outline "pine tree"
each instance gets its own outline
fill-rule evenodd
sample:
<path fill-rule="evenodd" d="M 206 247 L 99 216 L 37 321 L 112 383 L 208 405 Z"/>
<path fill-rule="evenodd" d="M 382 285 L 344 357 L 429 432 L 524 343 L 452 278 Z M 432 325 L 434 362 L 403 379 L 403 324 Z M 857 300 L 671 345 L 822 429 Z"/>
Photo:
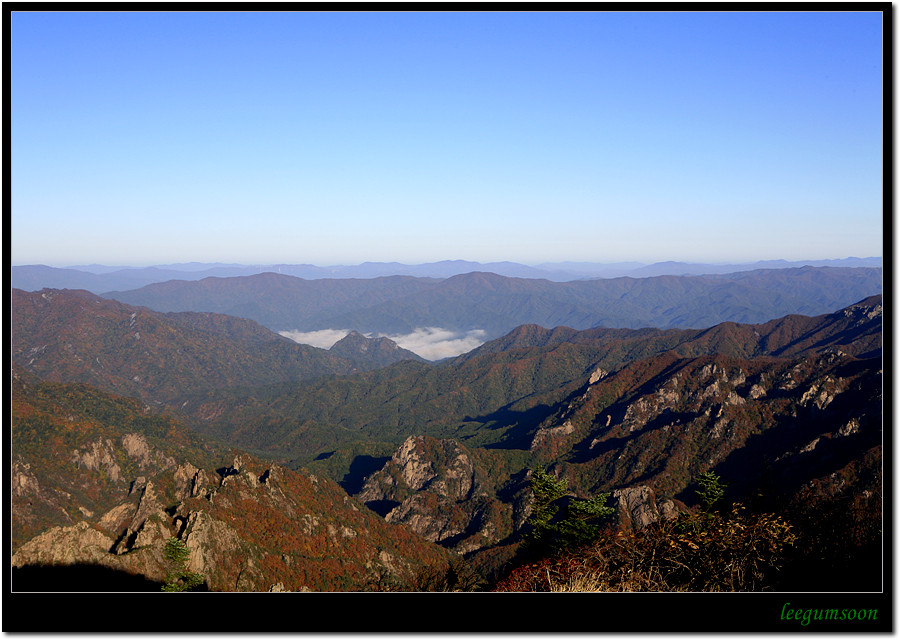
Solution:
<path fill-rule="evenodd" d="M 727 485 L 723 482 L 719 476 L 711 471 L 707 471 L 699 475 L 697 482 L 699 486 L 697 492 L 705 511 L 710 512 L 724 496 L 724 490 Z"/>
<path fill-rule="evenodd" d="M 164 556 L 169 565 L 169 570 L 166 577 L 166 581 L 161 590 L 165 592 L 177 592 L 193 590 L 205 583 L 205 577 L 201 574 L 188 571 L 187 564 L 190 553 L 183 541 L 172 536 L 166 543 L 164 550 Z"/>
<path fill-rule="evenodd" d="M 542 468 L 538 468 L 532 473 L 531 486 L 534 497 L 534 501 L 528 523 L 529 527 L 523 535 L 527 545 L 539 553 L 558 551 L 592 542 L 597 536 L 600 530 L 600 522 L 613 514 L 615 509 L 606 505 L 610 493 L 602 493 L 587 499 L 572 498 L 566 502 L 563 513 L 556 517 L 560 509 L 555 503 L 568 494 L 568 482 L 564 479 L 556 479 Z"/>

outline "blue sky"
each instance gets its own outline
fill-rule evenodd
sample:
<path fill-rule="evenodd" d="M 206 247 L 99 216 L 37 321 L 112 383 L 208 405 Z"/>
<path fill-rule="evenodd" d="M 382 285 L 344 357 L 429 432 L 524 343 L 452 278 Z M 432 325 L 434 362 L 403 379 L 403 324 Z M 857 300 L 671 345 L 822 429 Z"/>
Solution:
<path fill-rule="evenodd" d="M 720 12 L 252 13 L 13 12 L 11 26 L 11 263 L 61 266 L 90 263 L 140 265 L 188 262 L 355 264 L 365 261 L 428 262 L 449 259 L 538 263 L 549 261 L 656 261 L 737 262 L 879 256 L 883 250 L 883 67 L 882 14 L 875 12 Z"/>

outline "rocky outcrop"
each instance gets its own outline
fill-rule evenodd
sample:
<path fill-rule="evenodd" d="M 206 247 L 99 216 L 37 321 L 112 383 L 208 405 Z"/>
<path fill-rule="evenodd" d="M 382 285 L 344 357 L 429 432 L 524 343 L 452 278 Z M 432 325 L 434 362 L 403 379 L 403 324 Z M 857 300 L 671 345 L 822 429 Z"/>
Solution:
<path fill-rule="evenodd" d="M 113 444 L 109 439 L 92 442 L 90 447 L 83 451 L 76 449 L 72 455 L 72 461 L 76 466 L 85 468 L 90 471 L 97 471 L 102 469 L 105 474 L 114 482 L 118 482 L 122 477 L 120 468 L 115 459 L 113 451 Z"/>
<path fill-rule="evenodd" d="M 151 446 L 147 440 L 143 435 L 136 433 L 127 433 L 122 438 L 122 444 L 129 457 L 136 461 L 141 470 L 152 469 L 156 470 L 161 469 L 169 469 L 176 465 L 174 458 L 166 455 Z"/>
<path fill-rule="evenodd" d="M 616 507 L 619 526 L 626 529 L 638 530 L 654 522 L 661 520 L 669 520 L 677 518 L 680 513 L 687 511 L 687 507 L 681 502 L 668 498 L 659 498 L 650 486 L 642 485 L 627 488 L 617 489 L 612 492 L 612 498 Z"/>
<path fill-rule="evenodd" d="M 840 447 L 861 451 L 880 440 L 881 369 L 878 358 L 857 358 L 845 350 L 829 349 L 794 358 L 735 358 L 719 354 L 685 358 L 673 353 L 637 361 L 607 375 L 590 377 L 594 382 L 571 392 L 541 424 L 532 436 L 531 450 L 538 465 L 562 464 L 574 492 L 586 492 L 647 485 L 664 494 L 693 500 L 692 477 L 713 469 L 728 481 L 737 500 L 760 481 L 760 461 L 748 462 L 755 446 L 765 446 L 769 460 L 778 462 L 779 474 L 795 483 L 802 474 L 812 478 L 824 466 L 852 455 Z M 802 460 L 807 471 L 788 468 L 796 460 Z M 747 475 L 746 464 L 752 465 L 754 474 Z M 865 314 L 877 312 L 876 304 Z"/>
<path fill-rule="evenodd" d="M 255 561 L 246 548 L 248 544 L 228 522 L 214 517 L 208 511 L 195 511 L 186 513 L 184 542 L 191 553 L 188 565 L 189 570 L 209 576 L 211 589 L 222 591 L 237 591 L 256 590 L 253 585 L 263 585 L 267 579 L 258 572 L 259 563 Z M 236 565 L 238 567 L 237 579 L 230 579 Z"/>
<path fill-rule="evenodd" d="M 866 325 L 868 320 L 883 317 L 883 308 L 881 296 L 876 296 L 867 299 L 843 309 L 841 313 L 846 317 L 854 320 L 857 325 Z"/>
<path fill-rule="evenodd" d="M 577 429 L 571 418 L 582 410 L 586 404 L 592 389 L 599 382 L 608 376 L 609 372 L 598 366 L 591 373 L 585 385 L 575 393 L 564 411 L 541 424 L 532 439 L 530 450 L 539 453 L 545 458 L 554 458 L 572 444 L 572 434 L 576 433 Z"/>
<path fill-rule="evenodd" d="M 167 538 L 171 536 L 171 529 L 169 525 L 169 518 L 165 511 L 164 500 L 157 492 L 152 481 L 144 483 L 136 509 L 132 512 L 124 531 L 112 549 L 113 553 L 122 554 L 127 553 L 136 548 L 155 546 L 162 546 Z"/>
<path fill-rule="evenodd" d="M 293 472 L 275 465 L 264 466 L 250 456 L 240 455 L 216 474 L 185 464 L 147 481 L 126 501 L 98 517 L 67 526 L 52 527 L 21 546 L 13 556 L 13 567 L 36 565 L 97 565 L 164 582 L 168 568 L 163 551 L 168 539 L 180 537 L 189 551 L 188 569 L 205 577 L 208 589 L 221 591 L 318 590 L 364 589 L 369 582 L 389 576 L 398 584 L 410 579 L 422 565 L 445 563 L 445 552 L 394 526 L 388 525 L 346 495 L 333 482 Z M 169 505 L 156 485 L 167 482 L 166 475 L 176 476 L 174 483 L 186 497 Z"/>
<path fill-rule="evenodd" d="M 532 441 L 531 450 L 547 449 L 553 447 L 553 445 L 574 432 L 575 428 L 570 420 L 566 420 L 561 424 L 556 426 L 544 425 L 537 431 Z"/>
<path fill-rule="evenodd" d="M 485 485 L 471 453 L 455 440 L 439 440 L 425 436 L 411 436 L 404 441 L 389 462 L 379 471 L 369 476 L 356 497 L 383 516 L 387 522 L 405 525 L 427 540 L 443 545 L 459 553 L 467 553 L 494 543 L 511 532 L 512 507 L 499 501 Z"/>
<path fill-rule="evenodd" d="M 169 569 L 163 552 L 170 539 L 179 538 L 189 551 L 188 568 L 203 575 L 210 590 L 268 591 L 277 585 L 282 590 L 362 590 L 373 584 L 408 585 L 420 570 L 440 571 L 447 566 L 448 553 L 401 526 L 389 524 L 350 497 L 334 481 L 263 463 L 246 454 L 234 454 L 223 467 L 218 452 L 171 419 L 149 414 L 142 403 L 105 394 L 83 385 L 48 385 L 20 373 L 13 386 L 13 433 L 16 451 L 11 470 L 13 565 L 24 585 L 36 566 L 102 567 L 163 582 Z M 451 496 L 471 491 L 473 474 L 459 459 L 448 475 L 429 482 Z"/>
<path fill-rule="evenodd" d="M 29 564 L 50 565 L 68 565 L 80 562 L 104 565 L 114 540 L 108 534 L 98 530 L 85 520 L 72 526 L 52 528 L 22 545 L 12 558 L 12 566 L 18 568 Z"/>
<path fill-rule="evenodd" d="M 368 479 L 358 497 L 365 502 L 395 499 L 403 492 L 420 491 L 427 488 L 429 492 L 452 501 L 461 501 L 472 497 L 480 488 L 471 458 L 466 450 L 455 441 L 447 440 L 439 441 L 433 438 L 422 436 L 411 436 L 405 440 L 383 470 Z"/>
<path fill-rule="evenodd" d="M 31 470 L 31 465 L 17 460 L 13 464 L 11 472 L 10 489 L 14 496 L 39 495 L 41 492 L 41 485 Z"/>
<path fill-rule="evenodd" d="M 141 575 L 151 580 L 164 581 L 167 569 L 161 544 L 137 545 L 127 554 L 117 554 L 109 551 L 116 543 L 115 538 L 107 531 L 87 521 L 82 521 L 68 527 L 53 527 L 22 545 L 12 557 L 12 567 L 19 568 L 30 566 L 52 566 L 95 565 L 135 575 Z"/>

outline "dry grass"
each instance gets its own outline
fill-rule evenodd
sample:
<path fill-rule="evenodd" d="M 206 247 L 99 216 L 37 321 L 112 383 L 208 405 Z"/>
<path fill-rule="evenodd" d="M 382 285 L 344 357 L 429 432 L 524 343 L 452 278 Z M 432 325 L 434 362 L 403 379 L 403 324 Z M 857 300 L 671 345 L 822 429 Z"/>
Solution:
<path fill-rule="evenodd" d="M 563 581 L 555 581 L 548 576 L 549 592 L 567 592 L 574 593 L 597 592 L 611 593 L 636 592 L 685 591 L 687 589 L 670 586 L 664 590 L 660 583 L 639 574 L 635 574 L 611 584 L 607 576 L 600 574 L 590 572 L 576 574 Z"/>
<path fill-rule="evenodd" d="M 749 515 L 738 506 L 729 515 L 701 514 L 675 522 L 657 523 L 637 533 L 618 532 L 598 539 L 594 544 L 571 553 L 544 558 L 533 564 L 520 567 L 497 586 L 500 591 L 613 592 L 759 591 L 771 589 L 783 561 L 784 550 L 797 540 L 792 528 L 781 519 L 768 514 Z"/>

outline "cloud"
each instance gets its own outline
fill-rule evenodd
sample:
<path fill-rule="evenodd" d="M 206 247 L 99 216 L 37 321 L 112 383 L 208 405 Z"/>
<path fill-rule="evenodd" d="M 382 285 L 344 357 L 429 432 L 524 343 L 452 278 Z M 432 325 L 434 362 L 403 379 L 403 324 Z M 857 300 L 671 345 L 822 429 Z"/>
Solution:
<path fill-rule="evenodd" d="M 279 334 L 296 342 L 326 349 L 330 349 L 335 343 L 345 337 L 351 331 L 344 329 L 327 329 L 307 332 L 296 331 L 280 331 Z"/>
<path fill-rule="evenodd" d="M 479 329 L 461 332 L 435 327 L 416 328 L 412 333 L 401 335 L 394 335 L 378 334 L 393 340 L 401 347 L 411 351 L 428 360 L 437 360 L 462 354 L 472 350 L 485 342 L 486 331 Z"/>
<path fill-rule="evenodd" d="M 428 360 L 437 360 L 462 354 L 472 350 L 485 342 L 486 331 L 478 329 L 467 331 L 454 331 L 437 327 L 416 328 L 411 334 L 391 335 L 380 333 L 366 333 L 367 337 L 387 337 L 403 348 L 411 351 Z M 295 331 L 280 331 L 280 335 L 302 344 L 328 349 L 350 332 L 345 329 L 327 329 L 307 332 Z"/>

